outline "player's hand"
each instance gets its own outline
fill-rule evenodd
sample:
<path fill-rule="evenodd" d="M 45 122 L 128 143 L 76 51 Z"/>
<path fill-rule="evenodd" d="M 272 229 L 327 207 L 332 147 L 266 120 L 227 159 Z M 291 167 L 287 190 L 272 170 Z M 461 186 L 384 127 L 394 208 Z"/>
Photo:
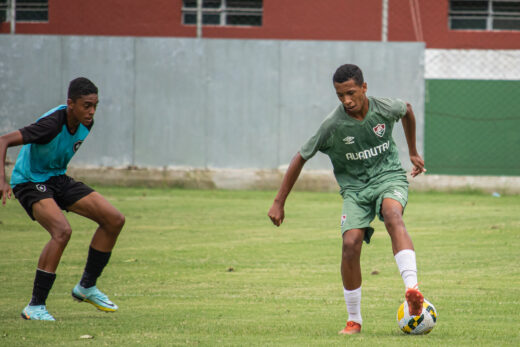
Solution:
<path fill-rule="evenodd" d="M 1 181 L 0 179 L 0 196 L 2 200 L 2 205 L 5 205 L 7 199 L 11 199 L 12 193 L 12 191 L 10 185 L 2 179 Z"/>
<path fill-rule="evenodd" d="M 284 217 L 284 206 L 280 203 L 276 201 L 275 200 L 269 210 L 268 215 L 274 225 L 279 226 L 283 223 Z"/>
<path fill-rule="evenodd" d="M 418 175 L 427 171 L 424 167 L 424 161 L 421 157 L 420 155 L 413 155 L 409 157 L 413 165 L 411 176 L 414 177 L 418 176 Z"/>

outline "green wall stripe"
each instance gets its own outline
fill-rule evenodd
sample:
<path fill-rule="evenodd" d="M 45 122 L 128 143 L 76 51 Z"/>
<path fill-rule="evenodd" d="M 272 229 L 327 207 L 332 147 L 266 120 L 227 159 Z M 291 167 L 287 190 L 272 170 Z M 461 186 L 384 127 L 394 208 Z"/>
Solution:
<path fill-rule="evenodd" d="M 426 84 L 425 113 L 425 165 L 429 174 L 472 175 L 520 175 L 520 81 L 474 80 L 451 80 L 427 79 Z"/>

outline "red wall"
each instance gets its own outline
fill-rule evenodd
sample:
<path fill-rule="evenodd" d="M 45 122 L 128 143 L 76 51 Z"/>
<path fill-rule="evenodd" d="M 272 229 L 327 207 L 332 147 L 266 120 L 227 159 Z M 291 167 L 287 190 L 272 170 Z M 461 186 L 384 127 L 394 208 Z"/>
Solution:
<path fill-rule="evenodd" d="M 520 31 L 474 31 L 450 30 L 448 20 L 449 0 L 437 0 L 433 1 L 425 0 L 417 1 L 420 12 L 420 18 L 424 40 L 428 48 L 489 49 L 520 49 Z M 410 6 L 410 0 L 390 0 L 391 7 L 389 13 L 389 40 L 394 41 L 416 41 Z"/>
<path fill-rule="evenodd" d="M 262 27 L 203 27 L 203 36 L 210 38 L 302 39 L 319 40 L 373 40 L 377 41 L 381 39 L 381 26 L 382 0 L 264 0 L 263 23 Z M 95 0 L 87 1 L 49 0 L 49 23 L 16 23 L 16 33 L 21 34 L 140 36 L 193 37 L 197 34 L 194 26 L 185 26 L 181 24 L 181 12 L 182 0 Z M 417 0 L 423 36 L 428 48 L 471 48 L 516 49 L 520 48 L 520 32 L 452 31 L 448 29 L 448 0 Z M 413 1 L 406 0 L 389 0 L 389 41 L 417 41 L 413 24 L 410 5 Z M 8 33 L 10 29 L 9 23 L 1 23 L 0 33 Z"/>
<path fill-rule="evenodd" d="M 194 28 L 185 27 L 181 25 L 181 0 L 101 0 L 81 1 L 59 0 L 49 0 L 49 23 L 16 23 L 16 33 L 23 34 L 87 35 L 136 36 L 193 36 L 195 32 Z M 9 25 L 3 25 L 8 29 Z"/>

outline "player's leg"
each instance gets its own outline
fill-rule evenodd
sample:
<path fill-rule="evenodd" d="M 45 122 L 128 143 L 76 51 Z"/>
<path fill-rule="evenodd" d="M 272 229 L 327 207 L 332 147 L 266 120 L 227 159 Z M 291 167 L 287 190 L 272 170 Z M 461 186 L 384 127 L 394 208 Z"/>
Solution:
<path fill-rule="evenodd" d="M 400 202 L 392 198 L 384 198 L 382 202 L 381 213 L 386 228 L 390 236 L 394 255 L 403 250 L 413 250 L 413 243 L 407 231 L 402 217 L 403 213 L 403 206 Z"/>
<path fill-rule="evenodd" d="M 362 321 L 361 310 L 361 284 L 362 280 L 361 271 L 360 258 L 364 233 L 364 229 L 352 229 L 345 232 L 343 236 L 341 270 L 344 291 L 344 295 L 348 316 L 347 324 L 345 328 L 338 333 L 343 334 L 351 334 L 360 333 Z"/>
<path fill-rule="evenodd" d="M 89 249 L 86 265 L 81 280 L 74 288 L 72 292 L 73 297 L 78 300 L 89 302 L 102 311 L 112 312 L 118 309 L 117 305 L 110 301 L 106 295 L 97 289 L 96 284 L 97 280 L 110 259 L 111 252 L 121 231 L 125 221 L 124 215 L 113 206 L 100 194 L 94 191 L 78 200 L 73 204 L 67 207 L 68 210 L 95 221 L 99 226 L 93 236 Z"/>
<path fill-rule="evenodd" d="M 342 252 L 341 271 L 344 289 L 353 290 L 360 287 L 362 281 L 360 259 L 362 244 L 364 237 L 364 229 L 358 229 L 353 229 L 346 231 L 343 235 Z"/>
<path fill-rule="evenodd" d="M 369 205 L 363 204 L 363 193 L 345 193 L 344 197 L 341 222 L 342 240 L 342 251 L 341 270 L 345 300 L 348 316 L 346 327 L 338 333 L 343 334 L 355 334 L 361 331 L 362 318 L 361 313 L 361 285 L 362 281 L 360 259 L 363 240 L 368 243 L 373 233 L 373 229 L 369 225 L 374 218 L 375 212 Z"/>
<path fill-rule="evenodd" d="M 90 219 L 97 223 L 98 227 L 91 241 L 91 247 L 101 252 L 111 252 L 124 225 L 125 221 L 125 216 L 112 205 L 100 194 L 94 191 L 80 199 L 73 204 L 67 207 L 68 210 Z"/>
<path fill-rule="evenodd" d="M 409 311 L 411 315 L 419 315 L 422 310 L 423 296 L 418 289 L 417 280 L 417 274 L 416 257 L 412 241 L 407 231 L 402 217 L 404 208 L 406 201 L 401 201 L 406 195 L 397 188 L 397 195 L 394 190 L 395 197 L 384 197 L 381 204 L 381 214 L 392 242 L 392 247 L 395 259 L 399 270 L 406 288 L 406 292 L 405 296 L 409 307 Z"/>
<path fill-rule="evenodd" d="M 43 199 L 33 204 L 33 216 L 38 223 L 50 233 L 51 238 L 44 248 L 40 256 L 38 263 L 38 268 L 47 272 L 55 273 L 64 250 L 70 239 L 72 231 L 69 223 L 56 203 L 53 199 Z"/>
<path fill-rule="evenodd" d="M 38 201 L 32 204 L 32 217 L 49 232 L 51 238 L 45 246 L 40 254 L 33 287 L 33 294 L 30 302 L 21 314 L 24 319 L 37 320 L 49 320 L 53 321 L 54 319 L 48 312 L 46 308 L 46 300 L 52 287 L 56 277 L 56 271 L 62 255 L 71 235 L 71 227 L 59 207 L 53 199 L 47 198 Z"/>

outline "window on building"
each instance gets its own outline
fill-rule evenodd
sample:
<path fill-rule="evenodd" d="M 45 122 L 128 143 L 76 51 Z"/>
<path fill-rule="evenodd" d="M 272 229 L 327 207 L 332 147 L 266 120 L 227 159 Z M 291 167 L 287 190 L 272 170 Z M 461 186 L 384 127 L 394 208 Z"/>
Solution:
<path fill-rule="evenodd" d="M 48 21 L 48 0 L 16 0 L 16 22 L 44 22 Z M 0 22 L 8 20 L 9 16 L 9 12 L 11 4 L 11 0 L 0 0 Z"/>
<path fill-rule="evenodd" d="M 202 25 L 225 26 L 262 26 L 262 17 L 263 7 L 262 0 L 202 0 Z M 183 24 L 188 25 L 196 25 L 197 19 L 197 0 L 183 0 L 182 15 Z"/>
<path fill-rule="evenodd" d="M 450 0 L 449 17 L 449 21 L 450 29 L 455 30 L 520 30 L 520 0 Z"/>
<path fill-rule="evenodd" d="M 8 17 L 7 10 L 8 12 L 8 1 L 10 0 L 0 0 L 0 23 L 6 21 Z"/>

